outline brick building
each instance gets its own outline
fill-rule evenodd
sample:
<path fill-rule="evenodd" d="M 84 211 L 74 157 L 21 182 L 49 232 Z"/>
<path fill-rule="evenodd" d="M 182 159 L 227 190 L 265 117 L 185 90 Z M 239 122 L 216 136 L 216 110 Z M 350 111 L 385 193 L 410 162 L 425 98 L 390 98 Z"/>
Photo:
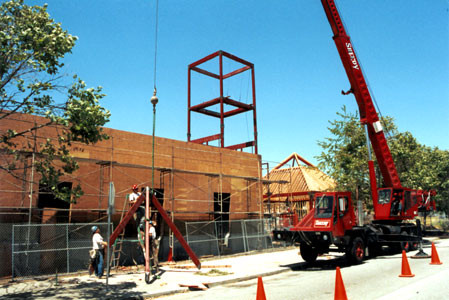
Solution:
<path fill-rule="evenodd" d="M 218 214 L 228 214 L 230 219 L 243 219 L 258 215 L 261 211 L 260 201 L 262 192 L 260 177 L 260 167 L 261 159 L 259 155 L 198 144 L 155 137 L 155 149 L 154 164 L 155 168 L 154 185 L 166 210 L 175 214 L 177 220 L 211 220 Z M 16 178 L 3 171 L 0 175 L 3 179 L 0 183 L 0 207 L 2 211 L 27 212 L 31 206 L 32 210 L 39 208 L 42 222 L 62 221 L 64 208 L 67 207 L 66 220 L 71 222 L 93 220 L 100 216 L 107 207 L 108 190 L 110 181 L 114 182 L 116 191 L 115 208 L 118 214 L 123 208 L 124 201 L 134 183 L 142 187 L 151 185 L 152 136 L 105 128 L 103 129 L 111 138 L 91 146 L 77 143 L 72 144 L 71 154 L 78 161 L 80 168 L 74 174 L 63 177 L 63 184 L 70 185 L 80 183 L 85 194 L 73 205 L 60 203 L 57 199 L 48 199 L 48 195 L 39 194 L 38 177 L 32 187 L 18 178 L 31 178 L 31 167 L 24 168 L 15 172 Z M 43 122 L 42 118 L 16 113 L 0 124 L 1 132 L 13 127 L 17 131 L 28 128 L 30 123 Z M 58 127 L 47 128 L 37 130 L 36 141 L 38 145 L 47 138 L 56 139 Z M 20 217 L 10 214 L 1 214 L 0 219 L 1 223 L 20 221 Z M 27 158 L 25 164 L 31 166 L 31 153 L 23 153 Z M 34 138 L 30 133 L 26 140 L 33 142 Z M 37 220 L 39 216 L 34 211 L 32 220 Z M 51 208 L 62 208 L 59 212 Z"/>
<path fill-rule="evenodd" d="M 151 186 L 152 136 L 105 128 L 103 130 L 111 137 L 94 145 L 72 143 L 71 154 L 77 161 L 80 167 L 74 174 L 63 176 L 61 184 L 71 187 L 79 183 L 85 194 L 75 203 L 70 204 L 42 191 L 38 178 L 32 168 L 32 154 L 25 152 L 20 153 L 24 159 L 23 167 L 14 172 L 14 177 L 3 170 L 0 171 L 0 224 L 25 223 L 68 223 L 106 221 L 106 210 L 108 203 L 109 182 L 114 182 L 115 190 L 115 213 L 112 220 L 117 225 L 120 220 L 122 211 L 128 209 L 124 202 L 134 183 L 140 187 Z M 261 156 L 254 154 L 187 142 L 155 137 L 154 170 L 154 186 L 160 201 L 182 231 L 181 222 L 190 221 L 235 220 L 262 217 L 262 209 Z M 0 122 L 0 131 L 4 132 L 10 128 L 19 131 L 29 128 L 33 123 L 40 124 L 46 120 L 42 118 L 23 114 L 14 114 Z M 21 141 L 39 145 L 48 138 L 55 141 L 60 127 L 45 127 L 38 130 L 35 135 L 30 133 Z M 5 153 L 1 152 L 3 163 L 12 158 Z M 128 235 L 134 235 L 134 226 L 127 226 Z M 161 221 L 161 232 L 168 232 Z M 33 184 L 29 184 L 30 177 L 34 175 Z M 159 218 L 155 212 L 152 218 Z M 11 247 L 4 244 L 4 248 Z"/>

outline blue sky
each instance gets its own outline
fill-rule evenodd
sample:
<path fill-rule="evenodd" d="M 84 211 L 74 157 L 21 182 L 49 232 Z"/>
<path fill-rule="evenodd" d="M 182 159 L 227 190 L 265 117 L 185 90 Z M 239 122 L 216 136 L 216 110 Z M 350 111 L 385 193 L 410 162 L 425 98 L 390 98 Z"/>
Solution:
<path fill-rule="evenodd" d="M 356 102 L 352 95 L 343 97 L 339 92 L 350 87 L 332 38 L 332 33 L 321 4 L 318 0 L 255 1 L 161 0 L 159 4 L 157 83 L 159 102 L 157 106 L 156 136 L 186 141 L 187 128 L 187 65 L 218 50 L 223 50 L 255 64 L 259 154 L 273 166 L 294 151 L 313 163 L 317 163 L 315 157 L 322 151 L 316 142 L 329 136 L 328 121 L 336 119 L 336 113 L 344 105 L 354 113 L 357 109 Z M 400 131 L 409 131 L 423 144 L 449 150 L 449 0 L 338 0 L 337 4 L 372 91 L 380 107 L 382 114 L 394 117 Z M 82 0 L 72 1 L 51 0 L 43 1 L 27 0 L 27 4 L 48 4 L 48 10 L 52 17 L 71 33 L 79 38 L 72 54 L 66 57 L 66 73 L 76 73 L 90 86 L 103 86 L 106 96 L 101 104 L 113 113 L 107 127 L 146 134 L 152 133 L 152 107 L 150 103 L 153 87 L 155 15 L 155 1 Z M 225 121 L 225 145 L 241 143 L 252 139 L 252 114 L 248 113 Z M 196 76 L 192 86 L 193 102 L 197 103 L 217 97 L 218 81 L 202 79 L 206 76 Z M 192 139 L 219 133 L 219 120 L 194 113 L 192 125 Z M 248 71 L 228 83 L 225 92 L 235 99 L 245 102 L 251 102 L 251 94 L 248 90 Z M 236 67 L 230 62 L 225 68 Z M 210 63 L 210 71 L 216 66 Z"/>

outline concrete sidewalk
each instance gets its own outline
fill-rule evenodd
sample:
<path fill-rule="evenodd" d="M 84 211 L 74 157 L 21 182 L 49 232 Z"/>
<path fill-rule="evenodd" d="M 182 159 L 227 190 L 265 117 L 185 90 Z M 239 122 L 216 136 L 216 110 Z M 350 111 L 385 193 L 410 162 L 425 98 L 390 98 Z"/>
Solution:
<path fill-rule="evenodd" d="M 116 273 L 112 270 L 108 290 L 106 286 L 106 278 L 98 279 L 93 276 L 84 275 L 74 276 L 67 276 L 42 280 L 32 280 L 7 283 L 0 285 L 0 298 L 5 299 L 91 299 L 134 299 L 155 298 L 166 295 L 186 292 L 190 289 L 204 289 L 223 284 L 253 279 L 259 276 L 267 276 L 291 270 L 288 266 L 302 261 L 297 248 L 277 249 L 269 252 L 245 254 L 202 260 L 202 270 L 197 270 L 192 262 L 188 262 L 173 264 L 166 264 L 160 268 L 160 279 L 153 278 L 150 284 L 145 283 L 145 275 L 142 267 L 138 270 Z"/>

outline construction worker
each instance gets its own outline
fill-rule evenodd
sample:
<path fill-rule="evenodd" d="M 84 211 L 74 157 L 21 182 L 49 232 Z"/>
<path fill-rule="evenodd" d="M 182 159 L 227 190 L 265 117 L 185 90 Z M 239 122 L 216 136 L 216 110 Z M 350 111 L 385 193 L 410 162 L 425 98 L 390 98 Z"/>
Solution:
<path fill-rule="evenodd" d="M 150 252 L 153 260 L 153 264 L 156 269 L 156 273 L 159 273 L 158 256 L 158 245 L 159 241 L 157 240 L 157 236 L 155 228 L 156 224 L 157 223 L 150 220 L 149 223 L 149 234 L 150 248 Z"/>
<path fill-rule="evenodd" d="M 148 237 L 149 235 L 150 259 L 150 264 L 152 259 L 153 261 L 153 265 L 156 269 L 156 273 L 159 273 L 158 255 L 158 251 L 159 241 L 157 238 L 157 236 L 155 228 L 155 222 L 151 221 L 149 221 L 149 232 Z M 143 253 L 145 257 L 145 222 L 141 222 L 139 226 L 138 237 L 139 244 L 141 247 Z M 157 278 L 161 278 L 158 275 Z"/>
<path fill-rule="evenodd" d="M 138 185 L 136 184 L 135 183 L 132 187 L 132 192 L 129 196 L 129 202 L 132 204 L 137 200 L 140 195 L 140 193 L 138 191 Z"/>
<path fill-rule="evenodd" d="M 141 224 L 140 222 L 138 233 L 138 242 L 142 250 L 142 252 L 145 258 L 145 224 L 143 221 Z"/>
<path fill-rule="evenodd" d="M 136 222 L 137 229 L 139 230 L 139 225 L 142 221 L 142 217 L 143 219 L 145 215 L 145 211 L 144 202 L 141 203 L 141 204 L 134 214 L 134 219 Z M 129 196 L 129 201 L 130 205 L 133 205 L 140 196 L 141 194 L 142 193 L 138 192 L 138 185 L 136 184 L 135 183 L 132 187 L 132 192 Z"/>
<path fill-rule="evenodd" d="M 92 226 L 91 228 L 92 236 L 93 248 L 96 252 L 95 261 L 94 266 L 95 264 L 95 274 L 97 278 L 101 278 L 103 276 L 103 272 L 104 268 L 103 269 L 104 257 L 104 247 L 107 246 L 107 242 L 104 241 L 102 236 L 100 234 L 100 229 L 96 226 Z"/>

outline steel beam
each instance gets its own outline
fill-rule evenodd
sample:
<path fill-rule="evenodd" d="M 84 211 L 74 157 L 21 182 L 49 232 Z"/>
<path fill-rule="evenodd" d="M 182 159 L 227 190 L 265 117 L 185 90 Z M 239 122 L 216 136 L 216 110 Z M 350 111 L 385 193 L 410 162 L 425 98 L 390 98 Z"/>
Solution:
<path fill-rule="evenodd" d="M 199 269 L 201 269 L 201 264 L 199 260 L 193 251 L 187 243 L 178 229 L 167 214 L 154 194 L 153 194 L 152 198 L 152 202 L 159 212 L 164 220 L 170 228 L 184 249 L 197 267 Z"/>
<path fill-rule="evenodd" d="M 248 147 L 254 146 L 254 141 L 250 141 L 250 142 L 243 143 L 229 146 L 225 147 L 225 148 L 234 150 L 241 149 Z"/>
<path fill-rule="evenodd" d="M 224 103 L 230 105 L 237 107 L 246 109 L 247 110 L 251 110 L 253 109 L 252 105 L 241 102 L 231 99 L 228 97 L 224 97 L 223 100 Z"/>
<path fill-rule="evenodd" d="M 190 141 L 191 137 L 191 70 L 192 69 L 188 68 L 188 85 L 187 106 L 188 106 L 187 113 L 187 141 Z"/>
<path fill-rule="evenodd" d="M 195 140 L 191 140 L 191 142 L 202 144 L 205 142 L 207 142 L 220 139 L 221 135 L 220 134 L 217 134 L 213 135 L 201 138 Z"/>
<path fill-rule="evenodd" d="M 221 50 L 219 51 L 217 51 L 197 61 L 189 65 L 188 67 L 191 68 L 195 67 L 199 65 L 216 57 L 220 54 Z"/>
<path fill-rule="evenodd" d="M 252 67 L 248 66 L 246 66 L 241 68 L 226 74 L 223 77 L 223 79 L 227 79 L 228 78 L 234 76 L 243 72 L 250 69 Z"/>
<path fill-rule="evenodd" d="M 197 67 L 192 67 L 191 70 L 193 70 L 199 73 L 212 77 L 216 79 L 220 79 L 219 75 L 213 73 Z"/>
<path fill-rule="evenodd" d="M 198 109 L 200 110 L 195 110 L 196 112 L 204 114 L 210 116 L 218 118 L 221 118 L 221 115 L 218 113 L 214 111 L 206 109 Z"/>
<path fill-rule="evenodd" d="M 225 118 L 230 117 L 237 114 L 248 111 L 250 110 L 242 108 L 237 108 L 239 109 L 236 109 L 226 112 L 224 115 Z"/>
<path fill-rule="evenodd" d="M 255 65 L 251 63 L 236 56 L 224 51 L 221 51 L 222 55 L 228 58 L 238 62 L 245 65 L 252 67 Z"/>
<path fill-rule="evenodd" d="M 282 193 L 272 194 L 271 193 L 270 198 L 277 197 L 297 196 L 311 195 L 309 194 L 314 192 L 307 191 L 305 192 L 300 192 Z M 263 195 L 264 200 L 265 199 L 268 198 L 268 195 Z M 288 201 L 292 201 L 294 200 L 290 200 Z M 306 200 L 301 200 L 304 201 Z"/>
<path fill-rule="evenodd" d="M 210 106 L 215 105 L 220 103 L 220 98 L 218 97 L 211 100 L 195 105 L 190 107 L 190 110 L 197 111 L 197 110 L 205 108 Z"/>

